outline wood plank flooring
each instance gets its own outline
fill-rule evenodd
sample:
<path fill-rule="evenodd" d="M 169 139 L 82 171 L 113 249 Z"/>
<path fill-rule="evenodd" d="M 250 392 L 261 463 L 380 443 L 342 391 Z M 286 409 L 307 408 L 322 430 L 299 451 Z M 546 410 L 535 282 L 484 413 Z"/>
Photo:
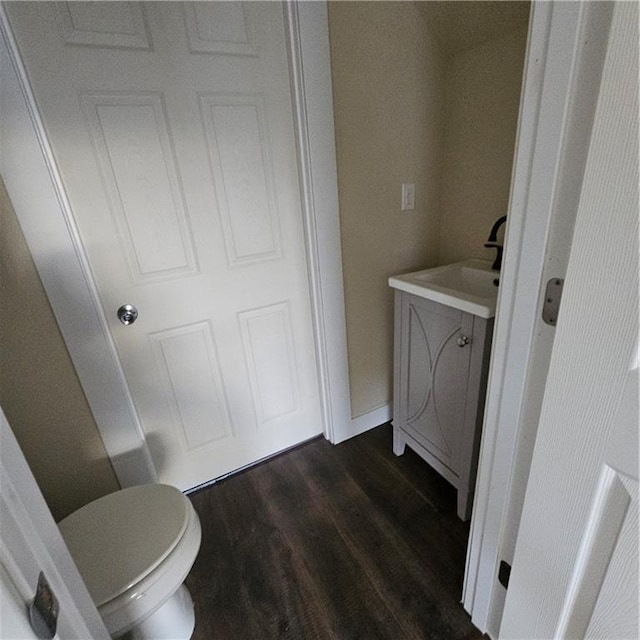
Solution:
<path fill-rule="evenodd" d="M 320 438 L 225 480 L 190 496 L 201 520 L 203 535 L 201 550 L 187 581 L 196 609 L 196 629 L 192 640 L 360 640 L 477 639 L 482 637 L 460 605 L 468 526 L 456 517 L 456 491 L 408 448 L 401 458 L 391 452 L 391 425 L 385 425 L 335 447 Z"/>

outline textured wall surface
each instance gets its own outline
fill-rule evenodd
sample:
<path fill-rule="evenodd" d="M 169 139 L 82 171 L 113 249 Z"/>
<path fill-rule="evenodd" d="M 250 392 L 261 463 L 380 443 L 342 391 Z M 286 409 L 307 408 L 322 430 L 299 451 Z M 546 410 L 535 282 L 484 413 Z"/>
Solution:
<path fill-rule="evenodd" d="M 430 36 L 426 18 L 414 3 L 376 2 L 331 2 L 329 12 L 344 277 L 352 411 L 354 417 L 389 403 L 392 396 L 392 373 L 393 295 L 387 284 L 388 276 L 435 265 L 437 260 L 439 165 L 442 125 L 443 65 L 436 41 Z M 416 183 L 416 209 L 410 212 L 400 211 L 402 182 Z"/>
<path fill-rule="evenodd" d="M 55 519 L 60 519 L 91 500 L 116 490 L 119 486 L 51 309 L 3 184 L 0 179 L 0 347 L 0 403 Z"/>
<path fill-rule="evenodd" d="M 439 258 L 442 265 L 472 257 L 491 259 L 495 258 L 495 250 L 485 249 L 483 245 L 495 220 L 507 212 L 514 152 L 527 33 L 526 25 L 503 38 L 483 44 L 449 59 L 446 66 L 445 131 L 442 164 Z"/>
<path fill-rule="evenodd" d="M 443 45 L 443 27 L 421 3 L 357 2 L 329 2 L 329 10 L 343 261 L 352 412 L 354 418 L 391 401 L 392 375 L 392 296 L 387 287 L 387 276 L 473 257 L 493 259 L 495 252 L 482 247 L 494 221 L 507 211 L 527 34 L 522 12 L 513 15 L 514 27 L 505 35 L 458 53 Z M 416 183 L 416 210 L 408 214 L 399 210 L 402 182 Z M 481 20 L 475 12 L 468 20 Z"/>

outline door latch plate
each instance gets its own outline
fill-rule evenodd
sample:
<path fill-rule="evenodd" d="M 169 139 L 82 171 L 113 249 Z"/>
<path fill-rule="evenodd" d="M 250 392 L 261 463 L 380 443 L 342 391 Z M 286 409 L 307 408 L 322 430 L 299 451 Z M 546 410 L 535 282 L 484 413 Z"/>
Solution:
<path fill-rule="evenodd" d="M 39 575 L 35 596 L 29 607 L 29 616 L 32 627 L 37 637 L 43 640 L 52 640 L 56 634 L 59 611 L 59 606 L 58 601 L 42 571 Z"/>
<path fill-rule="evenodd" d="M 552 278 L 547 283 L 542 312 L 542 318 L 544 322 L 554 327 L 557 323 L 564 279 L 559 278 Z"/>

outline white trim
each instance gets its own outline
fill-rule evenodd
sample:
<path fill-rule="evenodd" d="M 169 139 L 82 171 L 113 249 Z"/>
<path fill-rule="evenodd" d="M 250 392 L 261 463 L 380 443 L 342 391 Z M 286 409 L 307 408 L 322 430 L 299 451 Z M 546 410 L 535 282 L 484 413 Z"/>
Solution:
<path fill-rule="evenodd" d="M 351 426 L 340 230 L 338 207 L 337 174 L 327 10 L 326 2 L 286 2 L 285 21 L 291 73 L 292 91 L 304 224 L 320 393 L 325 437 L 334 444 L 356 435 Z"/>
<path fill-rule="evenodd" d="M 351 424 L 351 430 L 353 436 L 359 435 L 371 429 L 391 421 L 392 417 L 392 404 L 387 404 L 378 408 L 365 413 L 352 419 Z"/>
<path fill-rule="evenodd" d="M 43 572 L 59 602 L 58 638 L 91 638 L 108 640 L 109 635 L 76 567 L 3 413 L 0 408 L 0 483 L 2 487 L 0 494 L 0 519 L 2 523 L 0 530 L 0 567 L 4 569 L 14 585 L 25 614 L 34 594 L 39 572 Z M 1 602 L 0 609 L 5 608 Z"/>
<path fill-rule="evenodd" d="M 157 477 L 104 314 L 66 195 L 4 7 L 0 3 L 0 30 L 9 52 L 3 59 L 3 73 L 16 78 L 12 83 L 2 80 L 2 130 L 3 150 L 0 167 L 18 218 L 116 474 L 122 486 L 155 481 Z M 337 189 L 337 183 L 326 2 L 286 4 L 285 19 L 291 68 L 305 230 L 316 353 L 325 436 L 333 443 L 354 435 L 351 428 Z"/>
<path fill-rule="evenodd" d="M 2 49 L 2 79 L 0 135 L 2 150 L 0 169 L 31 253 L 113 466 L 121 486 L 153 482 L 157 478 L 138 417 L 122 371 L 79 236 L 72 212 L 23 63 L 6 14 L 6 7 L 0 3 L 0 45 Z"/>
<path fill-rule="evenodd" d="M 537 425 L 536 417 L 542 398 L 554 332 L 541 337 L 538 314 L 544 283 L 551 269 L 554 276 L 563 278 L 567 260 L 550 252 L 550 237 L 559 232 L 553 227 L 564 214 L 565 235 L 571 238 L 574 217 L 561 209 L 570 205 L 572 196 L 580 189 L 584 157 L 591 126 L 587 108 L 581 113 L 581 94 L 587 89 L 597 95 L 597 71 L 577 79 L 586 65 L 599 62 L 598 38 L 583 37 L 588 21 L 606 20 L 607 11 L 590 3 L 534 2 L 532 11 L 508 222 L 505 258 L 499 296 L 477 484 L 464 583 L 463 603 L 477 628 L 497 638 L 506 590 L 496 581 L 500 559 L 509 560 L 505 535 L 515 537 L 522 505 L 515 505 L 524 493 Z M 547 357 L 540 357 L 540 349 L 546 350 Z M 562 252 L 568 254 L 568 241 Z"/>

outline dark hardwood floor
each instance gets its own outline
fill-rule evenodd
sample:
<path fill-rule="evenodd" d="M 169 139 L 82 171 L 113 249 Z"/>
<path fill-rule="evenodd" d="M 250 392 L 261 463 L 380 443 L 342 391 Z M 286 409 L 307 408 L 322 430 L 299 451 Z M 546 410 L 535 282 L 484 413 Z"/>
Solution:
<path fill-rule="evenodd" d="M 335 447 L 320 438 L 190 496 L 201 519 L 203 535 L 200 553 L 186 582 L 196 607 L 196 629 L 192 640 L 354 640 L 481 639 L 460 604 L 468 528 L 456 516 L 456 491 L 408 448 L 402 458 L 392 455 L 390 425 L 385 425 Z"/>

